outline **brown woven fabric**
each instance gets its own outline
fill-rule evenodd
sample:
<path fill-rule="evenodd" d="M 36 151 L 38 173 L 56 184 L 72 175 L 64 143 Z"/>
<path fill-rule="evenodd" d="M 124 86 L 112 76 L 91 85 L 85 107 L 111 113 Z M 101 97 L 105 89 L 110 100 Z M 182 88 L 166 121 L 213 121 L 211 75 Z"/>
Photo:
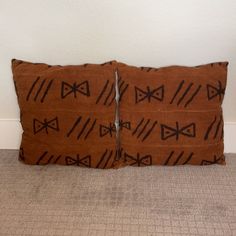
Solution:
<path fill-rule="evenodd" d="M 221 106 L 223 99 L 225 90 L 227 74 L 227 62 L 220 62 L 195 67 L 173 66 L 158 69 L 144 67 L 138 68 L 120 63 L 118 67 L 119 80 L 118 82 L 120 97 L 119 109 L 120 119 L 120 151 L 122 159 L 126 161 L 127 164 L 136 166 L 159 165 L 170 165 L 189 164 L 204 165 L 217 163 L 220 164 L 225 164 L 225 160 L 223 152 L 223 119 Z"/>
<path fill-rule="evenodd" d="M 100 168 L 108 168 L 113 167 L 113 162 L 117 159 L 116 144 L 116 130 L 114 125 L 116 104 L 115 99 L 115 68 L 116 62 L 112 61 L 101 65 L 96 65 L 88 64 L 77 66 L 52 66 L 40 63 L 33 63 L 12 59 L 12 65 L 13 75 L 21 113 L 21 120 L 23 131 L 20 155 L 20 159 L 27 164 L 45 164 L 52 163 Z"/>

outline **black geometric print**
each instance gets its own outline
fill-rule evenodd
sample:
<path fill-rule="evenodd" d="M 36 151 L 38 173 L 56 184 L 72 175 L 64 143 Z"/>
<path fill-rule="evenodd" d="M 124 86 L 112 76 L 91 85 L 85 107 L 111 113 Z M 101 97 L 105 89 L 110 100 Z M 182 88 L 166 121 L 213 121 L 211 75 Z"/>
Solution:
<path fill-rule="evenodd" d="M 138 154 L 137 152 L 137 156 L 135 157 L 132 156 L 126 153 L 124 154 L 125 160 L 126 161 L 128 161 L 129 165 L 134 166 L 148 166 L 152 165 L 152 156 L 150 155 L 146 155 L 141 157 L 139 152 Z"/>
<path fill-rule="evenodd" d="M 45 78 L 41 83 L 39 82 L 41 79 L 41 77 L 37 77 L 35 81 L 32 84 L 32 85 L 29 90 L 26 98 L 26 102 L 27 100 L 28 102 L 31 96 L 34 91 L 35 90 L 36 90 L 34 96 L 33 101 L 37 101 L 38 97 L 40 94 L 45 84 L 46 80 Z M 42 93 L 43 93 L 41 97 L 40 102 L 43 103 L 52 85 L 53 81 L 54 80 L 50 80 L 47 84 L 46 87 Z M 39 83 L 41 84 L 39 86 L 38 83 Z"/>
<path fill-rule="evenodd" d="M 21 146 L 19 153 L 19 157 L 23 162 L 25 160 L 24 151 L 22 147 Z"/>
<path fill-rule="evenodd" d="M 209 136 L 212 130 L 213 137 L 212 135 L 213 139 L 215 139 L 216 138 L 219 132 L 219 131 L 221 132 L 220 137 L 222 140 L 223 136 L 223 128 L 224 126 L 223 119 L 222 115 L 221 115 L 218 122 L 215 121 L 217 121 L 217 117 L 215 116 L 214 120 L 212 121 L 207 130 L 204 137 L 204 140 L 208 140 Z M 214 124 L 215 126 L 215 130 L 213 130 Z M 222 126 L 221 131 L 220 131 L 220 126 Z"/>
<path fill-rule="evenodd" d="M 179 164 L 178 163 L 184 154 L 184 151 L 182 151 L 177 157 L 174 162 L 173 165 Z M 188 157 L 187 155 L 187 159 L 181 164 L 184 165 L 188 163 L 191 159 L 194 154 L 192 151 Z M 164 165 L 168 165 L 168 164 L 174 153 L 174 151 L 171 151 L 164 164 Z"/>
<path fill-rule="evenodd" d="M 79 140 L 81 136 L 82 136 L 88 126 L 88 128 L 86 134 L 84 136 L 84 140 L 86 140 L 91 132 L 92 132 L 94 128 L 97 121 L 97 119 L 94 119 L 92 122 L 91 118 L 88 118 L 84 123 L 79 131 L 80 132 L 76 132 L 77 134 L 77 139 Z M 76 120 L 71 128 L 67 134 L 67 137 L 69 137 L 73 132 L 78 125 L 80 125 L 82 118 L 80 115 Z M 91 121 L 91 126 L 90 124 Z"/>
<path fill-rule="evenodd" d="M 102 67 L 108 65 L 112 65 L 114 61 L 109 61 L 101 64 L 97 64 L 100 65 Z M 82 65 L 85 67 L 90 66 L 91 66 L 95 65 L 90 63 L 86 63 Z"/>
<path fill-rule="evenodd" d="M 151 122 L 152 124 L 149 125 L 149 124 L 151 120 L 149 119 L 145 122 L 144 123 L 144 118 L 142 118 L 132 133 L 133 136 L 137 134 L 137 139 L 143 135 L 142 140 L 142 142 L 150 135 L 157 124 L 157 121 Z M 145 133 L 146 128 L 148 128 L 148 129 Z M 147 127 L 149 126 L 150 128 Z"/>
<path fill-rule="evenodd" d="M 115 84 L 113 82 L 110 87 L 109 82 L 111 81 L 107 80 L 100 93 L 98 97 L 97 96 L 96 104 L 98 104 L 102 98 L 103 100 L 103 105 L 105 105 L 109 106 L 114 102 L 116 94 L 115 88 Z M 108 94 L 106 96 L 105 94 L 108 90 Z"/>
<path fill-rule="evenodd" d="M 165 140 L 171 137 L 175 137 L 177 141 L 179 138 L 180 134 L 189 137 L 194 137 L 196 136 L 196 132 L 195 123 L 192 123 L 181 128 L 179 126 L 179 122 L 176 122 L 176 127 L 173 127 L 175 128 L 162 124 L 161 125 L 161 139 L 164 140 Z"/>
<path fill-rule="evenodd" d="M 61 157 L 61 155 L 57 156 L 57 157 L 54 161 L 53 163 L 56 164 L 59 160 Z"/>
<path fill-rule="evenodd" d="M 201 165 L 207 165 L 216 164 L 220 164 L 223 160 L 224 162 L 224 155 L 221 156 L 217 158 L 217 157 L 215 154 L 214 157 L 213 161 L 206 160 L 202 160 Z"/>
<path fill-rule="evenodd" d="M 190 83 L 184 91 L 182 95 L 178 100 L 177 102 L 177 106 L 179 106 L 182 101 L 183 101 L 190 91 L 192 87 L 195 84 L 191 83 Z M 190 97 L 185 103 L 184 107 L 187 107 L 193 100 L 196 96 L 200 90 L 202 86 L 200 84 L 194 91 Z M 172 104 L 177 96 L 181 90 L 185 82 L 183 79 L 178 86 L 170 102 L 170 104 Z"/>
<path fill-rule="evenodd" d="M 38 159 L 36 163 L 36 165 L 39 165 L 41 160 L 43 160 L 45 156 L 46 156 L 48 152 L 46 150 Z"/>
<path fill-rule="evenodd" d="M 131 123 L 129 121 L 125 121 L 121 120 L 119 122 L 119 126 L 120 130 L 127 129 L 127 130 L 131 130 Z"/>
<path fill-rule="evenodd" d="M 147 72 L 154 71 L 158 71 L 159 69 L 158 68 L 148 67 L 140 67 L 141 71 Z"/>
<path fill-rule="evenodd" d="M 110 152 L 106 149 L 104 153 L 102 155 L 99 161 L 96 166 L 96 168 L 101 168 L 105 169 L 110 160 L 112 156 L 113 152 L 112 149 Z"/>
<path fill-rule="evenodd" d="M 71 156 L 66 156 L 65 159 L 66 165 L 74 165 L 86 167 L 91 167 L 91 157 L 92 156 L 88 155 L 82 158 L 79 157 L 79 153 L 78 155 L 77 153 L 76 158 L 70 157 Z"/>
<path fill-rule="evenodd" d="M 207 85 L 207 94 L 208 100 L 211 100 L 216 97 L 219 97 L 219 101 L 222 101 L 223 97 L 225 93 L 225 88 L 222 87 L 222 85 L 221 81 L 218 81 L 218 87 L 208 84 Z"/>
<path fill-rule="evenodd" d="M 56 164 L 61 157 L 61 155 L 57 156 L 53 162 L 52 161 L 52 159 L 56 156 L 52 155 L 49 155 L 48 157 L 48 151 L 45 151 L 38 159 L 36 163 L 36 165 L 40 165 L 41 163 L 40 163 L 43 159 L 47 158 L 47 162 L 42 164 L 44 164 L 47 165 L 45 164 L 53 163 Z"/>
<path fill-rule="evenodd" d="M 59 127 L 58 118 L 56 117 L 48 121 L 47 120 L 45 117 L 44 121 L 40 121 L 36 119 L 33 120 L 33 128 L 34 134 L 35 134 L 43 130 L 47 131 L 46 132 L 47 135 L 48 133 L 48 129 L 53 129 L 51 130 L 59 131 Z"/>
<path fill-rule="evenodd" d="M 151 98 L 159 101 L 163 101 L 164 95 L 164 85 L 161 85 L 161 86 L 152 90 L 151 90 L 149 86 L 148 85 L 146 91 L 143 90 L 135 86 L 135 103 L 138 103 L 142 101 L 146 100 L 150 103 L 151 102 Z"/>
<path fill-rule="evenodd" d="M 119 100 L 120 102 L 122 98 L 127 90 L 129 86 L 129 84 L 125 83 L 126 82 L 122 80 L 120 76 L 118 80 L 118 86 L 119 96 Z"/>
<path fill-rule="evenodd" d="M 61 85 L 61 98 L 64 99 L 66 97 L 71 94 L 74 95 L 74 99 L 75 98 L 77 97 L 77 93 L 79 93 L 85 96 L 89 97 L 90 95 L 89 85 L 88 81 L 84 81 L 84 82 L 77 84 L 75 81 L 72 85 L 67 83 L 63 81 Z"/>
<path fill-rule="evenodd" d="M 112 136 L 113 131 L 115 133 L 116 133 L 116 129 L 115 124 L 111 123 L 110 122 L 109 126 L 101 125 L 100 123 L 100 137 L 102 137 L 108 134 L 110 135 L 111 138 Z"/>

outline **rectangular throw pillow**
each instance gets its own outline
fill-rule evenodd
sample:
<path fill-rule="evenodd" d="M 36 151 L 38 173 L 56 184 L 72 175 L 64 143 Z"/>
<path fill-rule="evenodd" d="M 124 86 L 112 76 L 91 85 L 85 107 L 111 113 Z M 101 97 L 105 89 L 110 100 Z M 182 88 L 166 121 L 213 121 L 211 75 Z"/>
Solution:
<path fill-rule="evenodd" d="M 19 156 L 22 161 L 28 164 L 35 164 L 39 165 L 53 163 L 86 167 L 103 168 L 109 168 L 113 167 L 113 162 L 117 159 L 115 118 L 116 103 L 115 98 L 116 94 L 115 87 L 115 68 L 116 62 L 113 61 L 99 65 L 89 64 L 76 66 L 72 65 L 64 66 L 53 66 L 41 63 L 33 63 L 12 59 L 12 66 L 13 76 L 21 114 L 21 122 L 23 129 L 22 139 Z"/>
<path fill-rule="evenodd" d="M 224 125 L 221 105 L 223 100 L 225 91 L 227 74 L 227 62 L 221 62 L 193 67 L 179 66 L 173 66 L 156 69 L 156 68 L 139 67 L 130 66 L 120 63 L 118 67 L 118 74 L 119 78 L 118 82 L 120 98 L 119 108 L 120 118 L 120 154 L 123 160 L 128 164 L 134 166 L 165 165 L 182 165 L 186 164 L 205 165 L 217 163 L 220 164 L 225 164 L 223 137 L 223 131 Z"/>

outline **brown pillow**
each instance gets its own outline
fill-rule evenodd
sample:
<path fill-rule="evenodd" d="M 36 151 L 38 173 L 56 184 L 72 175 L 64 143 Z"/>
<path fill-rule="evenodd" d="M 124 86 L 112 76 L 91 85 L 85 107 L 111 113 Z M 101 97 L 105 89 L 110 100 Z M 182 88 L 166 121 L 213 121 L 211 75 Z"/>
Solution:
<path fill-rule="evenodd" d="M 227 62 L 222 62 L 193 67 L 177 66 L 172 66 L 158 69 L 144 67 L 138 68 L 120 63 L 118 67 L 118 72 L 119 78 L 118 82 L 120 97 L 119 109 L 120 117 L 120 154 L 123 160 L 130 165 L 137 166 L 160 165 L 175 165 L 186 164 L 205 165 L 217 163 L 220 164 L 225 164 L 225 158 L 223 152 L 223 119 L 221 106 L 223 99 L 225 90 L 227 74 Z"/>
<path fill-rule="evenodd" d="M 23 131 L 20 153 L 20 159 L 27 164 L 42 164 L 55 163 L 60 164 L 99 168 L 108 168 L 113 167 L 113 162 L 117 159 L 116 144 L 116 129 L 114 124 L 116 104 L 115 98 L 116 94 L 115 89 L 115 69 L 116 62 L 113 61 L 99 65 L 88 64 L 77 66 L 52 66 L 40 63 L 33 63 L 12 59 L 12 66 L 13 75 L 20 108 Z"/>

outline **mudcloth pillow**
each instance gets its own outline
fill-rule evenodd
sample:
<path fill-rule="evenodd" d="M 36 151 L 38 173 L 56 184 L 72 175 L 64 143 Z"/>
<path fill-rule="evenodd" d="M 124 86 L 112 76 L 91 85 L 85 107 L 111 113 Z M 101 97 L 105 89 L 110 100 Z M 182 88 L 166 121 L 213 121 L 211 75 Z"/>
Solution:
<path fill-rule="evenodd" d="M 144 67 L 138 68 L 120 63 L 118 67 L 118 74 L 119 78 L 118 82 L 120 98 L 119 108 L 120 120 L 120 154 L 122 158 L 127 164 L 135 166 L 162 165 L 182 165 L 186 164 L 205 165 L 217 163 L 220 164 L 225 164 L 225 158 L 223 152 L 223 118 L 221 105 L 224 97 L 227 74 L 227 62 L 221 62 L 193 67 L 177 66 L 173 66 L 156 69 Z"/>
<path fill-rule="evenodd" d="M 116 144 L 116 129 L 114 124 L 115 118 L 116 103 L 115 98 L 116 94 L 115 87 L 115 61 L 98 65 L 88 64 L 77 66 L 52 66 L 40 63 L 31 63 L 13 59 L 12 66 L 13 76 L 20 108 L 23 131 L 22 140 L 20 150 L 20 159 L 27 164 L 42 164 L 55 163 L 69 165 L 75 165 L 84 167 L 105 168 L 113 167 L 113 162 L 117 159 Z"/>

